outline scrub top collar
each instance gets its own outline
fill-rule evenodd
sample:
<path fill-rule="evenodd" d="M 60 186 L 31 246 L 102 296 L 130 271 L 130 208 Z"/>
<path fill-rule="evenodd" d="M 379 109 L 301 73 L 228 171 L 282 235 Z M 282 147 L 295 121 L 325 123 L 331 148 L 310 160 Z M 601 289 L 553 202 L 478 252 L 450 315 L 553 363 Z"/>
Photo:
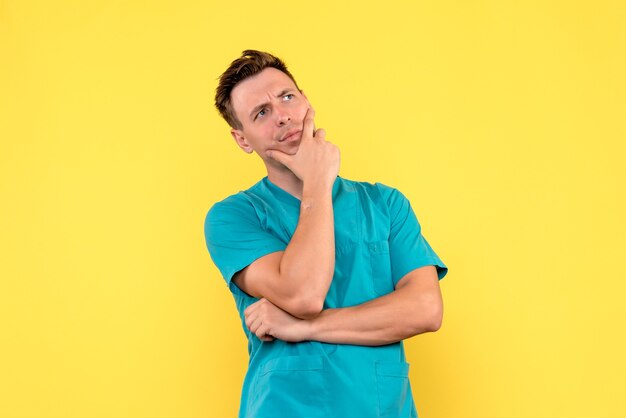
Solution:
<path fill-rule="evenodd" d="M 272 192 L 273 196 L 282 202 L 291 206 L 298 208 L 300 208 L 301 200 L 296 197 L 278 186 L 271 182 L 266 175 L 262 180 L 263 184 Z M 333 184 L 332 196 L 334 201 L 338 191 L 341 178 L 338 175 Z"/>

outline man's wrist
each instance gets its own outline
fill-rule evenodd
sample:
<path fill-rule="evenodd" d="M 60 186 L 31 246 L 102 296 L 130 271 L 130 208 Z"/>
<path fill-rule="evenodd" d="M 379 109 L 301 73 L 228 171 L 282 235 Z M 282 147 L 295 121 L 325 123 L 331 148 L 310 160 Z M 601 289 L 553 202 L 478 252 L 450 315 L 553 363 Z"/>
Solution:
<path fill-rule="evenodd" d="M 303 320 L 303 327 L 305 338 L 303 339 L 313 341 L 317 341 L 318 336 L 321 322 L 324 315 L 325 309 L 320 314 L 313 318 L 305 320 Z"/>
<path fill-rule="evenodd" d="M 326 189 L 321 188 L 313 190 L 303 190 L 303 193 L 301 203 L 301 209 L 308 209 L 315 208 L 316 206 L 332 204 L 332 189 L 330 188 Z"/>
<path fill-rule="evenodd" d="M 333 181 L 320 179 L 315 179 L 303 182 L 303 197 L 307 196 L 313 198 L 331 196 L 334 183 L 334 178 Z"/>

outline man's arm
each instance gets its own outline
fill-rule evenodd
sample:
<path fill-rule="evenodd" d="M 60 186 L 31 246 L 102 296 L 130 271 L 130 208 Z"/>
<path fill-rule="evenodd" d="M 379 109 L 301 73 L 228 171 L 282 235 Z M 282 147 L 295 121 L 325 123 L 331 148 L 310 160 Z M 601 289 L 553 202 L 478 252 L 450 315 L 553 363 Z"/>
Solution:
<path fill-rule="evenodd" d="M 271 157 L 287 167 L 303 181 L 303 187 L 299 219 L 297 227 L 285 251 L 272 253 L 258 259 L 233 277 L 235 284 L 251 296 L 267 299 L 280 308 L 299 318 L 312 318 L 320 313 L 334 274 L 335 258 L 334 221 L 332 199 L 332 189 L 339 170 L 339 151 L 336 146 L 325 140 L 325 133 L 322 129 L 314 131 L 313 112 L 311 108 L 305 118 L 301 143 L 297 153 L 293 155 L 288 155 L 276 150 L 272 151 Z"/>
<path fill-rule="evenodd" d="M 295 318 L 269 302 L 263 299 L 249 306 L 244 312 L 246 324 L 251 331 L 264 341 L 270 341 L 276 338 L 286 341 L 295 342 L 310 340 L 332 343 L 375 346 L 394 343 L 421 333 L 437 331 L 441 327 L 443 312 L 443 304 L 435 267 L 431 265 L 415 269 L 401 279 L 393 292 L 357 306 L 323 310 L 318 317 L 307 320 Z"/>
<path fill-rule="evenodd" d="M 312 318 L 320 313 L 334 273 L 335 254 L 332 197 L 332 187 L 326 190 L 321 189 L 310 194 L 303 194 L 299 221 L 295 231 L 285 251 L 272 253 L 258 259 L 233 277 L 234 283 L 247 293 L 258 298 L 264 298 L 295 316 L 301 318 Z"/>

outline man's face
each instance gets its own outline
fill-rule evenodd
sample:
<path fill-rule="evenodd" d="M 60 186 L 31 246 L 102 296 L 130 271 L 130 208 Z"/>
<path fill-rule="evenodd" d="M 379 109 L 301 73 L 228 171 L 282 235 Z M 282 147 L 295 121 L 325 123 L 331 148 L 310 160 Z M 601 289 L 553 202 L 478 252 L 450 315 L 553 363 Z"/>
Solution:
<path fill-rule="evenodd" d="M 311 106 L 305 95 L 297 89 L 294 83 L 286 74 L 274 68 L 267 68 L 259 73 L 240 82 L 231 92 L 231 104 L 242 125 L 242 129 L 231 129 L 231 133 L 238 144 L 244 151 L 250 153 L 254 151 L 268 164 L 275 166 L 280 164 L 266 156 L 266 150 L 278 150 L 292 155 L 297 152 L 302 135 L 303 123 L 306 112 Z"/>

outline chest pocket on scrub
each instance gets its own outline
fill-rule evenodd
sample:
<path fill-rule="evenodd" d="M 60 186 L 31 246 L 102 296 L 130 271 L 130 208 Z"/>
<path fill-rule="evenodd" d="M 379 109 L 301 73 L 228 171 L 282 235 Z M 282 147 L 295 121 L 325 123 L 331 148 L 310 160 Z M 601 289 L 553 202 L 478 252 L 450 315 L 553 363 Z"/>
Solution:
<path fill-rule="evenodd" d="M 394 290 L 391 271 L 391 266 L 389 248 L 389 244 L 387 240 L 383 240 L 381 241 L 372 242 L 367 244 L 371 266 L 372 285 L 375 293 L 379 295 L 384 295 L 389 293 Z"/>

